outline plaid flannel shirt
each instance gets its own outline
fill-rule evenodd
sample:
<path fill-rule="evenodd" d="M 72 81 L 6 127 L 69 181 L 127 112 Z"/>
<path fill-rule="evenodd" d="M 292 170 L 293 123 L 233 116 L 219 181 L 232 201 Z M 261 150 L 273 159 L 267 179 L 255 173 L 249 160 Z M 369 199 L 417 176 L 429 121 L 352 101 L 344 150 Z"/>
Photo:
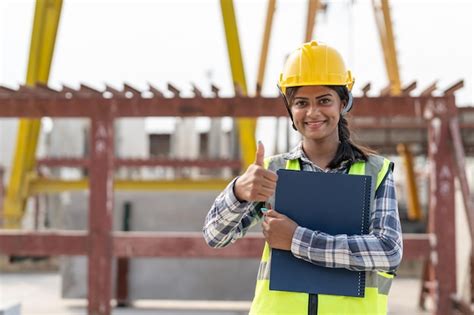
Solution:
<path fill-rule="evenodd" d="M 388 174 L 376 192 L 375 197 L 375 210 L 371 214 L 369 235 L 332 235 L 298 226 L 293 235 L 291 251 L 295 257 L 308 261 L 316 265 L 335 268 L 344 268 L 355 271 L 379 271 L 394 272 L 399 265 L 402 257 L 402 235 L 392 171 L 390 169 Z M 234 242 L 245 235 L 249 228 L 262 221 L 263 214 L 260 209 L 264 204 L 260 202 L 241 202 L 235 197 L 234 190 L 235 178 L 216 199 L 205 220 L 203 231 L 206 242 L 212 247 L 224 247 Z M 291 151 L 282 156 L 289 160 L 297 159 L 301 161 L 302 171 L 348 173 L 349 169 L 347 161 L 342 163 L 338 168 L 325 170 L 322 169 L 310 161 L 305 154 L 300 144 Z"/>

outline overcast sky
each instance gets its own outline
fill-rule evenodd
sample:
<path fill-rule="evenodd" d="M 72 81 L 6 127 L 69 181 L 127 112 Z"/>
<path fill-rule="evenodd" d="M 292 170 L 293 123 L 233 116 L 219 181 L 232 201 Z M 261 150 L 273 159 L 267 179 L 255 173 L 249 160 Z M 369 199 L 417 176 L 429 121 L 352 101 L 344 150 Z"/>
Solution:
<path fill-rule="evenodd" d="M 164 90 L 168 81 L 183 90 L 185 96 L 191 95 L 191 81 L 208 94 L 211 81 L 220 87 L 224 97 L 233 93 L 219 0 L 121 1 L 90 1 L 64 0 L 50 80 L 50 85 L 59 89 L 62 83 L 76 87 L 82 82 L 100 89 L 107 83 L 118 88 L 126 81 L 139 89 L 146 89 L 147 81 Z M 441 90 L 462 79 L 466 86 L 455 94 L 459 105 L 473 105 L 473 2 L 469 0 L 390 0 L 400 70 L 403 86 L 418 80 L 417 93 L 438 79 Z M 329 2 L 328 10 L 317 15 L 314 38 L 336 47 L 342 54 L 356 79 L 354 94 L 360 95 L 360 88 L 368 82 L 372 83 L 372 95 L 376 95 L 388 83 L 378 34 L 375 26 L 371 0 L 340 0 Z M 14 87 L 24 82 L 26 71 L 34 8 L 34 0 L 0 0 L 0 84 Z M 285 57 L 304 40 L 307 0 L 278 0 L 274 20 L 263 93 L 267 95 L 278 95 L 275 86 Z M 249 92 L 254 92 L 267 4 L 267 0 L 234 0 Z"/>

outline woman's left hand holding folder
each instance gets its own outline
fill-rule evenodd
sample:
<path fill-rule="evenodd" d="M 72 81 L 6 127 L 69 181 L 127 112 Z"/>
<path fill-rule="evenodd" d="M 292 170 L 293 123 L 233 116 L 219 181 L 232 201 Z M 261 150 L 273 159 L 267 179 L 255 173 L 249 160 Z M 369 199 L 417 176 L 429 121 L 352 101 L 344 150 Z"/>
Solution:
<path fill-rule="evenodd" d="M 272 209 L 270 209 L 264 213 L 264 220 L 262 224 L 263 233 L 267 242 L 271 248 L 286 250 L 291 250 L 291 247 L 293 235 L 298 225 L 292 220 L 286 216 Z"/>

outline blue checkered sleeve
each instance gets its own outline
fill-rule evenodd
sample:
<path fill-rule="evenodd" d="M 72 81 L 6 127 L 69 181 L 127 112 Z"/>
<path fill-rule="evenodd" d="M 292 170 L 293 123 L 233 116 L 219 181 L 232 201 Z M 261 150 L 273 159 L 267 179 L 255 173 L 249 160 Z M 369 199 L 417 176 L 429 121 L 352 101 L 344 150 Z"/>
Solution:
<path fill-rule="evenodd" d="M 317 231 L 313 231 L 303 227 L 298 227 L 293 236 L 291 250 L 294 256 L 320 266 L 335 268 L 344 268 L 355 271 L 366 271 L 373 270 L 389 272 L 395 271 L 401 262 L 403 245 L 402 244 L 402 235 L 392 171 L 389 171 L 385 179 L 376 192 L 375 199 L 375 211 L 371 214 L 370 231 L 369 235 L 330 235 Z"/>
<path fill-rule="evenodd" d="M 209 246 L 217 248 L 226 246 L 233 243 L 238 239 L 243 237 L 249 228 L 261 221 L 262 215 L 260 209 L 264 203 L 256 202 L 240 202 L 236 197 L 234 193 L 234 186 L 236 178 L 218 195 L 206 217 L 203 229 L 203 234 L 206 241 Z"/>

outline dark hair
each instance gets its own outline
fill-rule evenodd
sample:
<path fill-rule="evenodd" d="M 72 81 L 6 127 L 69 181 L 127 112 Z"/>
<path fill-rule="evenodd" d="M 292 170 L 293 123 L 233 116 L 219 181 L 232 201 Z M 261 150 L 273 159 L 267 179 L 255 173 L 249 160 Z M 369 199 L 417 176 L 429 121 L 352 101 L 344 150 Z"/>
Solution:
<path fill-rule="evenodd" d="M 341 161 L 349 160 L 351 164 L 360 159 L 367 161 L 368 157 L 376 153 L 374 150 L 354 143 L 351 138 L 351 132 L 345 115 L 341 115 L 338 124 L 338 132 L 340 144 L 334 158 L 328 165 L 329 168 L 334 168 L 340 165 Z M 327 85 L 327 87 L 335 91 L 341 100 L 342 101 L 347 103 L 349 99 L 349 90 L 344 86 L 335 86 Z M 292 103 L 295 95 L 299 87 L 288 87 L 286 90 L 286 101 L 290 115 L 290 118 L 293 120 L 290 109 Z M 292 127 L 296 130 L 294 123 Z"/>

